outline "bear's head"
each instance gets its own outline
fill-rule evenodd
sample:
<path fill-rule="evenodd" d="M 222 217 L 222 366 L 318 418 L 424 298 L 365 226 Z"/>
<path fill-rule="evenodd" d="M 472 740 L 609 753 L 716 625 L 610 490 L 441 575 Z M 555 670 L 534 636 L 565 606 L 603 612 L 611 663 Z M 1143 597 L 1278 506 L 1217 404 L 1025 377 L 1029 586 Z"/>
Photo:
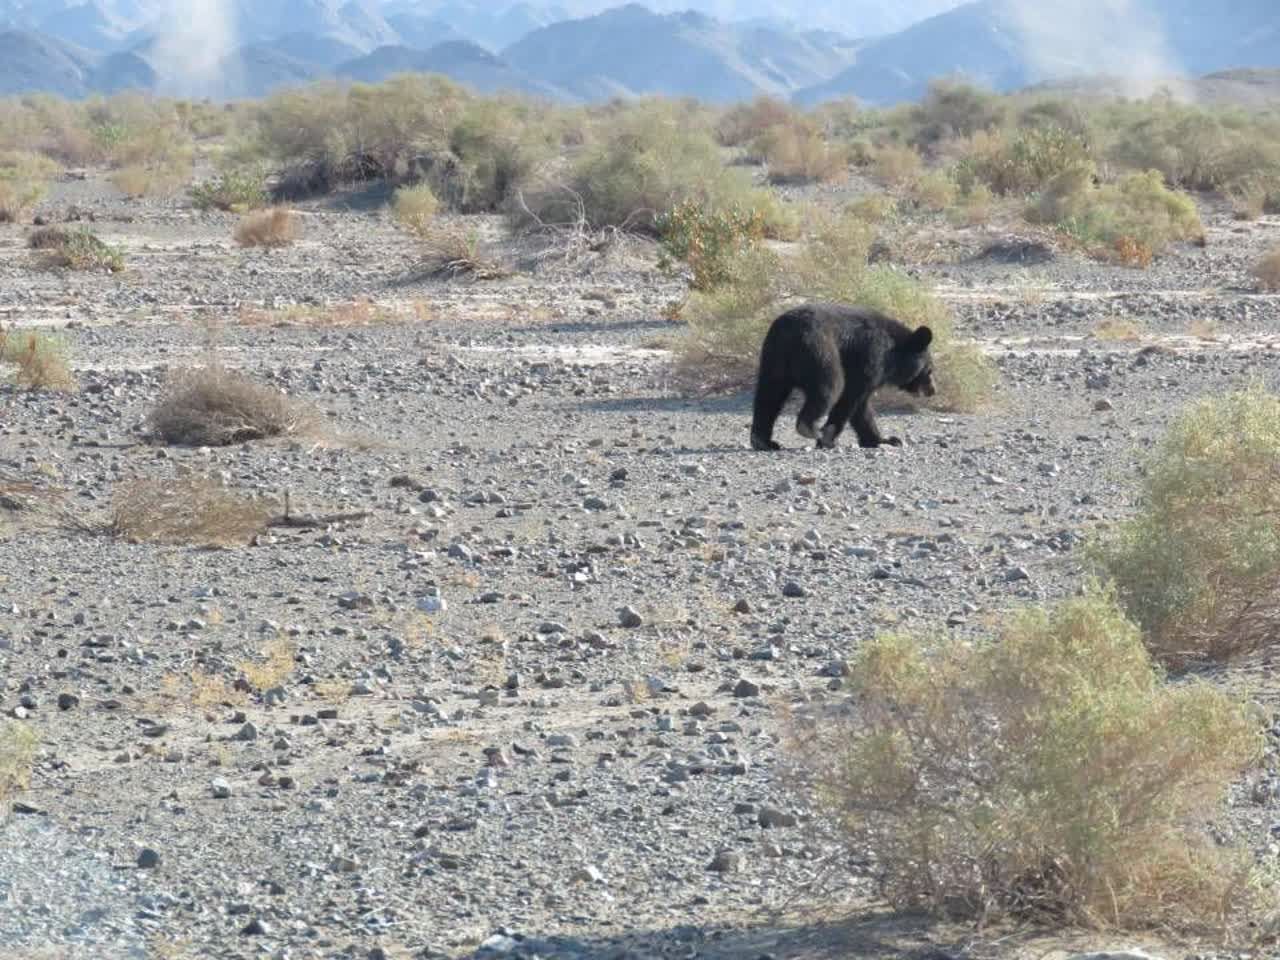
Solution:
<path fill-rule="evenodd" d="M 910 334 L 895 350 L 893 383 L 905 392 L 918 396 L 931 397 L 936 393 L 932 377 L 933 369 L 929 347 L 932 340 L 932 333 L 929 327 L 921 326 Z"/>

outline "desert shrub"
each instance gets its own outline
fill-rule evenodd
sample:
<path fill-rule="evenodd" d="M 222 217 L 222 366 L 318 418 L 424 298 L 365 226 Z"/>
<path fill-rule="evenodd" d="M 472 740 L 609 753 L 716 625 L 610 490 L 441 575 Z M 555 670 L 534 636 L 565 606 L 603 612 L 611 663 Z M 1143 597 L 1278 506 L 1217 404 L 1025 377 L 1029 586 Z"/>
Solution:
<path fill-rule="evenodd" d="M 1252 268 L 1252 274 L 1264 290 L 1275 292 L 1280 292 L 1280 246 L 1265 254 Z"/>
<path fill-rule="evenodd" d="M 176 193 L 185 182 L 190 172 L 191 165 L 188 159 L 175 159 L 152 163 L 134 163 L 121 168 L 110 175 L 110 181 L 122 193 L 131 198 L 170 195 Z"/>
<path fill-rule="evenodd" d="M 1019 131 L 1011 137 L 1001 132 L 980 132 L 969 138 L 956 170 L 956 178 L 962 189 L 969 190 L 975 183 L 983 183 L 998 195 L 1026 195 L 1040 189 L 1056 177 L 1072 171 L 1079 171 L 1091 177 L 1094 171 L 1093 160 L 1083 139 L 1058 127 L 1036 127 Z"/>
<path fill-rule="evenodd" d="M 1158 169 L 1168 184 L 1194 190 L 1214 190 L 1229 193 L 1259 189 L 1280 199 L 1280 119 L 1260 113 L 1180 104 L 1159 96 L 1145 101 L 1109 104 L 1099 119 L 1107 134 L 1106 155 L 1114 164 L 1141 171 Z"/>
<path fill-rule="evenodd" d="M 191 474 L 175 478 L 136 480 L 118 485 L 113 493 L 110 511 L 109 527 L 112 535 L 134 542 L 230 546 L 245 545 L 265 528 L 274 511 L 273 503 L 245 496 L 229 489 L 212 478 Z"/>
<path fill-rule="evenodd" d="M 212 180 L 199 182 L 188 188 L 188 194 L 194 207 L 200 210 L 218 210 L 242 213 L 265 206 L 268 199 L 264 172 L 259 168 L 250 166 L 225 170 Z"/>
<path fill-rule="evenodd" d="M 1089 553 L 1097 570 L 1112 581 L 1125 610 L 1142 627 L 1154 655 L 1174 665 L 1231 659 L 1274 642 L 1280 617 L 1280 521 L 1280 398 L 1256 386 L 1242 391 L 1200 401 L 1176 418 L 1147 464 L 1137 514 L 1100 538 Z"/>
<path fill-rule="evenodd" d="M 15 222 L 25 215 L 45 194 L 49 180 L 56 174 L 57 166 L 38 154 L 22 151 L 0 153 L 0 223 Z"/>
<path fill-rule="evenodd" d="M 1250 857 L 1217 848 L 1201 825 L 1223 809 L 1229 784 L 1260 759 L 1263 742 L 1261 726 L 1246 705 L 1204 683 L 1166 684 L 1144 650 L 1139 630 L 1105 592 L 1093 591 L 1080 598 L 1006 615 L 995 638 L 886 636 L 865 645 L 852 668 L 854 714 L 805 732 L 804 755 L 814 769 L 818 800 L 861 857 L 870 852 L 882 890 L 894 906 L 985 919 L 1001 918 L 1128 927 L 1162 925 L 1216 931 L 1262 907 L 1267 892 L 1257 889 Z"/>
<path fill-rule="evenodd" d="M 51 266 L 80 271 L 102 270 L 113 273 L 122 272 L 125 268 L 124 254 L 120 248 L 107 243 L 88 230 L 77 229 L 63 232 L 59 242 L 54 242 L 58 237 L 53 233 L 43 233 L 39 235 L 39 242 L 47 245 L 40 248 L 47 263 Z"/>
<path fill-rule="evenodd" d="M 65 342 L 57 336 L 32 330 L 11 330 L 0 327 L 0 364 L 9 364 L 16 368 L 15 379 L 18 384 L 32 390 L 72 390 L 76 384 L 66 358 Z"/>
<path fill-rule="evenodd" d="M 432 275 L 453 278 L 467 277 L 473 280 L 492 280 L 509 276 L 512 271 L 483 239 L 478 230 L 456 222 L 444 223 L 436 221 L 427 225 L 416 233 L 424 268 Z"/>
<path fill-rule="evenodd" d="M 734 257 L 764 237 L 764 220 L 758 211 L 737 209 L 722 210 L 712 209 L 692 201 L 684 201 L 658 218 L 656 226 L 661 239 L 660 265 L 667 269 L 677 261 L 687 264 L 692 272 L 692 285 L 695 290 L 706 291 L 730 279 L 730 263 Z"/>
<path fill-rule="evenodd" d="M 995 195 L 985 183 L 975 183 L 967 190 L 962 190 L 956 204 L 949 211 L 950 219 L 961 225 L 975 226 L 987 223 L 991 220 L 995 206 Z"/>
<path fill-rule="evenodd" d="M 274 207 L 269 209 L 250 213 L 241 218 L 234 231 L 234 238 L 237 244 L 243 247 L 278 248 L 291 245 L 300 235 L 300 226 L 297 214 L 286 208 Z"/>
<path fill-rule="evenodd" d="M 946 171 L 934 170 L 923 173 L 908 184 L 906 190 L 908 199 L 918 207 L 928 211 L 939 212 L 947 210 L 955 203 L 958 193 L 958 188 L 954 179 Z"/>
<path fill-rule="evenodd" d="M 796 229 L 794 220 L 771 192 L 754 188 L 743 170 L 724 167 L 716 144 L 707 130 L 688 124 L 678 104 L 662 101 L 645 101 L 615 116 L 599 143 L 587 147 L 560 180 L 541 183 L 522 195 L 518 222 L 531 216 L 544 223 L 567 224 L 584 220 L 594 228 L 613 227 L 655 235 L 659 216 L 683 202 L 696 202 L 710 209 L 741 209 L 760 212 L 767 235 L 788 235 Z"/>
<path fill-rule="evenodd" d="M 147 422 L 154 438 L 168 444 L 195 446 L 223 446 L 274 437 L 312 434 L 320 428 L 319 414 L 278 390 L 259 384 L 240 374 L 214 363 L 206 367 L 180 371 L 170 382 Z"/>
<path fill-rule="evenodd" d="M 433 220 L 439 206 L 439 202 L 429 186 L 424 183 L 414 186 L 401 188 L 395 192 L 392 205 L 394 218 L 404 227 L 414 233 L 422 233 Z"/>
<path fill-rule="evenodd" d="M 918 128 L 915 138 L 916 142 L 927 145 L 953 138 L 970 136 L 979 131 L 994 129 L 1004 124 L 1007 113 L 1005 105 L 999 97 L 970 85 L 943 80 L 932 83 L 923 101 L 912 113 L 912 119 Z"/>
<path fill-rule="evenodd" d="M 775 124 L 764 131 L 754 140 L 755 151 L 767 164 L 771 183 L 833 182 L 847 175 L 848 164 L 847 153 L 832 147 L 811 120 L 796 118 L 789 122 Z"/>
<path fill-rule="evenodd" d="M 68 241 L 69 231 L 64 228 L 56 226 L 42 226 L 33 230 L 27 237 L 27 246 L 33 250 L 51 250 L 61 247 Z"/>
<path fill-rule="evenodd" d="M 874 237 L 872 227 L 852 214 L 820 217 L 801 255 L 787 261 L 766 248 L 751 245 L 726 262 L 726 279 L 706 292 L 695 292 L 684 310 L 689 328 L 677 347 L 676 370 L 678 381 L 701 392 L 743 388 L 754 379 L 761 343 L 770 323 L 786 306 L 802 300 L 825 300 L 881 309 L 910 327 L 926 325 L 933 329 L 936 395 L 927 402 L 942 409 L 972 411 L 989 402 L 997 380 L 993 363 L 975 347 L 956 340 L 949 311 L 918 282 L 889 268 L 868 266 L 867 259 Z"/>
<path fill-rule="evenodd" d="M 1052 98 L 1037 100 L 1020 108 L 1017 117 L 1017 125 L 1024 129 L 1042 129 L 1063 131 L 1085 144 L 1089 142 L 1091 134 L 1090 120 L 1081 104 L 1077 102 Z"/>
<path fill-rule="evenodd" d="M 874 180 L 883 185 L 892 187 L 911 182 L 920 176 L 923 168 L 923 161 L 919 153 L 912 147 L 901 144 L 887 144 L 873 150 L 870 162 L 870 175 Z"/>
<path fill-rule="evenodd" d="M 898 201 L 887 193 L 878 192 L 865 194 L 848 203 L 847 212 L 859 220 L 872 225 L 884 222 L 892 218 L 898 212 Z"/>
<path fill-rule="evenodd" d="M 38 741 L 33 731 L 26 725 L 12 720 L 0 719 L 0 804 L 6 803 L 11 794 L 29 787 L 32 767 Z"/>
<path fill-rule="evenodd" d="M 1203 238 L 1203 227 L 1194 203 L 1187 195 L 1166 188 L 1158 171 L 1127 175 L 1119 183 L 1093 187 L 1084 171 L 1069 170 L 1051 180 L 1026 214 L 1032 222 L 1053 224 L 1065 236 L 1095 255 L 1112 258 L 1129 265 L 1144 266 L 1175 241 Z"/>
<path fill-rule="evenodd" d="M 749 102 L 737 104 L 729 109 L 718 119 L 715 129 L 716 138 L 721 145 L 733 147 L 744 146 L 753 143 L 770 128 L 791 124 L 796 115 L 794 108 L 786 102 L 775 97 L 762 95 Z"/>

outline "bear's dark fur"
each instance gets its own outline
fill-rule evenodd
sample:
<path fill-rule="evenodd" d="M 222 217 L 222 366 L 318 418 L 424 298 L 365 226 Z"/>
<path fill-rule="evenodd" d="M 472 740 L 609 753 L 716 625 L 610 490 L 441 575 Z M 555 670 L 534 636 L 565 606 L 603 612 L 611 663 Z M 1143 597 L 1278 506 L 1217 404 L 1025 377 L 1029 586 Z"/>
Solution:
<path fill-rule="evenodd" d="M 809 304 L 789 310 L 773 320 L 762 345 L 751 435 L 754 450 L 780 450 L 772 436 L 775 422 L 792 391 L 799 388 L 806 397 L 795 427 L 801 435 L 818 441 L 818 447 L 832 448 L 847 422 L 852 424 L 861 446 L 901 445 L 899 438 L 881 436 L 869 401 L 879 387 L 890 385 L 916 395 L 934 395 L 929 347 L 933 336 L 928 326 L 913 331 L 898 321 L 876 310 L 831 304 Z M 826 422 L 819 433 L 818 422 L 826 414 Z"/>

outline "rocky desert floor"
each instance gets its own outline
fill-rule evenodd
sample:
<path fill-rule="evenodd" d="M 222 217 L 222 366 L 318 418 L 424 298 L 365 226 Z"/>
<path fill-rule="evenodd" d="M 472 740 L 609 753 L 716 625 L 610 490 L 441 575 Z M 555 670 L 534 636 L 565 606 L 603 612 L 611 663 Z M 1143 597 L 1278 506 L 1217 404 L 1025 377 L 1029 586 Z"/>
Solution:
<path fill-rule="evenodd" d="M 301 205 L 305 237 L 284 251 L 240 250 L 231 240 L 234 216 L 193 212 L 183 201 L 127 202 L 93 174 L 61 183 L 37 212 L 56 222 L 77 208 L 129 261 L 122 275 L 50 271 L 25 244 L 26 226 L 0 225 L 0 323 L 56 329 L 65 337 L 80 389 L 63 395 L 0 385 L 0 475 L 34 484 L 38 495 L 0 501 L 0 714 L 23 717 L 41 739 L 32 783 L 0 820 L 0 957 L 31 958 L 239 957 L 822 958 L 1062 957 L 1086 948 L 1142 946 L 1164 957 L 1237 956 L 1227 947 L 1136 937 L 971 929 L 890 914 L 805 801 L 787 761 L 788 717 L 842 694 L 844 663 L 865 639 L 888 628 L 981 631 L 1001 609 L 1071 593 L 1083 583 L 1076 550 L 1092 528 L 1130 512 L 1143 455 L 1187 401 L 1257 380 L 1280 389 L 1280 297 L 1255 293 L 1247 268 L 1280 239 L 1280 218 L 1241 225 L 1206 203 L 1207 247 L 1180 247 L 1144 272 L 1100 265 L 995 231 L 938 230 L 912 269 L 955 309 L 959 329 L 995 355 L 1003 378 L 997 404 L 978 415 L 883 412 L 902 449 L 815 451 L 782 421 L 778 455 L 748 449 L 749 395 L 690 400 L 670 388 L 665 347 L 680 328 L 663 316 L 684 285 L 656 270 L 654 249 L 638 238 L 585 246 L 550 237 L 505 242 L 518 273 L 486 284 L 430 278 L 376 199 L 354 193 Z M 147 444 L 143 424 L 173 374 L 213 357 L 316 406 L 329 423 L 328 439 L 257 442 L 212 450 Z M 135 544 L 98 532 L 116 490 L 188 469 L 290 504 L 291 517 L 356 515 L 316 526 L 273 527 L 249 546 L 221 549 Z M 1222 831 L 1266 857 L 1280 859 L 1280 727 L 1261 784 L 1241 785 Z M 317 326 L 303 313 L 262 313 L 263 307 L 346 304 L 375 300 L 374 322 Z M 1237 681 L 1263 702 L 1280 705 L 1280 681 L 1265 662 Z"/>

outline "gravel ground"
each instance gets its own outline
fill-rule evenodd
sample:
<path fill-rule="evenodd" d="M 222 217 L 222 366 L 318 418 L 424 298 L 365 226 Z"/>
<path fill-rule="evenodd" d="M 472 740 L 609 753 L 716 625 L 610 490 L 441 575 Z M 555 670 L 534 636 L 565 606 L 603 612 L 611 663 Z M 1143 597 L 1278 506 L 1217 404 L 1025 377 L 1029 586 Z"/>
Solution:
<path fill-rule="evenodd" d="M 46 271 L 25 248 L 23 228 L 0 225 L 0 322 L 63 328 L 82 389 L 73 395 L 31 394 L 0 385 L 0 472 L 54 488 L 83 527 L 49 520 L 48 509 L 0 510 L 0 712 L 26 718 L 42 741 L 33 784 L 0 827 L 0 957 L 652 957 L 1041 956 L 1080 944 L 1021 933 L 974 940 L 972 932 L 883 914 L 865 877 L 840 871 L 838 849 L 789 782 L 782 745 L 787 710 L 840 697 L 842 664 L 864 639 L 890 626 L 979 630 L 1004 607 L 1069 594 L 1082 582 L 1074 551 L 1093 527 L 1130 511 L 1140 455 L 1187 400 L 1256 380 L 1279 387 L 1280 299 L 1251 292 L 1245 268 L 1280 235 L 1280 220 L 1242 226 L 1208 208 L 1209 245 L 1179 249 L 1145 273 L 1106 267 L 994 235 L 955 231 L 950 259 L 913 267 L 955 306 L 961 328 L 997 356 L 1003 383 L 997 406 L 979 416 L 883 413 L 903 449 L 814 451 L 784 424 L 778 456 L 748 450 L 749 396 L 689 401 L 665 386 L 663 305 L 682 295 L 641 240 L 593 251 L 544 242 L 505 248 L 522 273 L 490 284 L 424 278 L 411 248 L 365 195 L 304 206 L 306 238 L 284 252 L 240 251 L 229 241 L 233 217 L 193 213 L 177 202 L 125 203 L 96 177 L 62 184 L 40 213 L 58 219 L 76 204 L 129 259 L 118 277 Z M 323 410 L 335 442 L 279 441 L 216 449 L 159 448 L 140 443 L 144 421 L 173 371 L 213 354 Z M 190 468 L 241 490 L 288 500 L 294 513 L 368 515 L 311 529 L 274 528 L 247 548 L 219 550 L 133 545 L 93 531 L 120 486 Z M 367 296 L 414 320 L 338 329 L 239 323 L 245 304 L 339 303 Z M 1239 791 L 1226 829 L 1265 858 L 1280 857 L 1280 791 Z M 1276 703 L 1280 689 L 1266 664 L 1249 678 L 1254 697 Z M 1138 324 L 1134 339 L 1098 339 L 1093 332 L 1117 316 Z M 1154 941 L 1166 956 L 1206 956 L 1205 946 Z M 284 658 L 263 693 L 244 680 L 272 670 Z"/>

